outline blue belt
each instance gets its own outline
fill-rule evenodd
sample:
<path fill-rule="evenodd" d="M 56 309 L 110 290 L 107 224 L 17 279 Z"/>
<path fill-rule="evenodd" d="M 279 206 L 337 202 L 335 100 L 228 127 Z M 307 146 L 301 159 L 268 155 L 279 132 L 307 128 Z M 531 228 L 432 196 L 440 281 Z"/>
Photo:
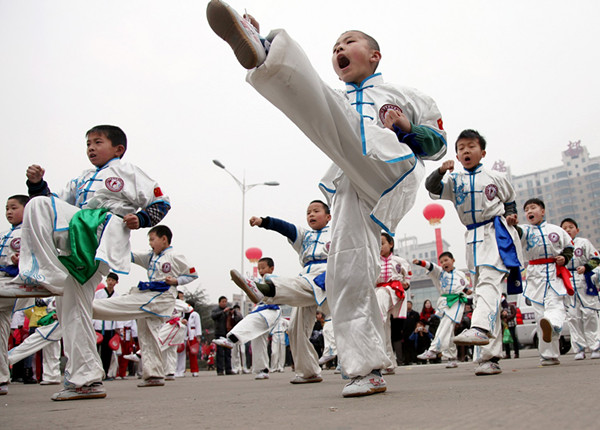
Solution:
<path fill-rule="evenodd" d="M 494 218 L 491 218 L 491 219 L 484 221 L 478 223 L 470 224 L 466 226 L 467 230 L 472 230 L 484 225 L 491 223 L 494 221 Z"/>
<path fill-rule="evenodd" d="M 140 281 L 138 284 L 138 289 L 141 291 L 147 290 L 161 292 L 167 291 L 169 290 L 171 286 L 167 284 L 167 283 L 163 281 L 159 281 L 143 282 Z"/>
<path fill-rule="evenodd" d="M 6 266 L 0 266 L 0 272 L 5 272 L 8 276 L 15 277 L 19 274 L 19 270 L 17 265 L 8 265 Z"/>

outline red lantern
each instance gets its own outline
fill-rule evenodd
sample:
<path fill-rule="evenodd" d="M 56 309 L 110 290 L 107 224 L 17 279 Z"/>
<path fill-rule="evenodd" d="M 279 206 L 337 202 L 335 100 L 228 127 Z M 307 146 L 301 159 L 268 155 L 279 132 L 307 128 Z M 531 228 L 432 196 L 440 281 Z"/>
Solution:
<path fill-rule="evenodd" d="M 428 205 L 424 208 L 423 213 L 424 217 L 429 221 L 431 225 L 436 225 L 440 223 L 445 214 L 445 211 L 442 205 L 435 203 L 433 203 Z"/>
<path fill-rule="evenodd" d="M 255 263 L 259 261 L 262 256 L 262 252 L 260 248 L 252 247 L 253 248 L 248 248 L 245 252 L 245 254 L 247 258 L 250 262 Z"/>

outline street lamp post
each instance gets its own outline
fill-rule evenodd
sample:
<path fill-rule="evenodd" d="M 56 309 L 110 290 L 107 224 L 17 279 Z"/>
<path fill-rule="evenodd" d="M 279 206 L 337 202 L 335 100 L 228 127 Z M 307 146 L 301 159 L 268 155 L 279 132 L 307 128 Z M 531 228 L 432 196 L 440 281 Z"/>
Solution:
<path fill-rule="evenodd" d="M 241 252 L 240 273 L 244 276 L 244 240 L 245 222 L 246 224 L 245 215 L 245 198 L 246 192 L 255 187 L 263 185 L 268 186 L 276 186 L 280 185 L 279 182 L 274 181 L 270 181 L 258 183 L 250 184 L 246 184 L 245 177 L 245 172 L 241 181 L 229 171 L 226 168 L 220 161 L 215 159 L 211 161 L 218 167 L 222 169 L 226 172 L 232 177 L 239 187 L 242 192 L 242 206 L 241 229 Z"/>

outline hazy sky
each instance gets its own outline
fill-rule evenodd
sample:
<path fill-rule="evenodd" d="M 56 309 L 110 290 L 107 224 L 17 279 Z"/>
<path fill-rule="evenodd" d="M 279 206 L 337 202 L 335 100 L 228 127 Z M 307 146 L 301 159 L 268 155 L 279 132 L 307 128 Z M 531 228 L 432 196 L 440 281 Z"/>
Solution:
<path fill-rule="evenodd" d="M 305 226 L 305 208 L 310 200 L 322 197 L 316 185 L 330 163 L 294 125 L 245 83 L 245 71 L 238 65 L 228 46 L 211 31 L 205 18 L 205 1 L 123 1 L 54 1 L 0 0 L 0 119 L 2 126 L 2 202 L 11 194 L 25 193 L 25 170 L 30 163 L 42 164 L 51 188 L 58 191 L 69 180 L 91 166 L 85 154 L 85 132 L 94 125 L 107 123 L 121 126 L 128 135 L 129 147 L 124 159 L 139 166 L 159 182 L 163 191 L 171 197 L 173 208 L 163 222 L 174 230 L 173 246 L 195 264 L 201 278 L 189 288 L 204 288 L 212 300 L 238 291 L 229 280 L 228 270 L 240 267 L 241 191 L 227 174 L 210 162 L 218 158 L 233 174 L 250 183 L 278 180 L 280 187 L 258 187 L 246 193 L 246 215 L 271 215 Z M 454 157 L 454 140 L 463 128 L 476 128 L 486 136 L 489 145 L 486 165 L 502 158 L 516 175 L 560 164 L 560 153 L 571 140 L 581 140 L 595 157 L 599 154 L 600 85 L 598 81 L 600 1 L 368 1 L 287 1 L 231 0 L 233 6 L 257 16 L 264 35 L 272 28 L 283 27 L 302 45 L 323 79 L 334 87 L 342 88 L 331 66 L 332 45 L 344 30 L 361 29 L 380 41 L 383 57 L 379 70 L 388 81 L 418 88 L 436 99 L 449 137 L 448 157 Z M 293 276 L 300 270 L 296 253 L 279 234 L 246 226 L 246 247 L 256 246 L 275 259 L 277 274 Z M 434 240 L 434 232 L 422 216 L 422 208 L 431 201 L 423 187 L 415 206 L 398 227 L 397 236 L 416 235 L 420 241 Z M 463 230 L 449 203 L 444 203 L 447 214 L 442 225 L 444 238 L 449 241 L 460 266 L 464 264 Z M 136 268 L 118 284 L 122 290 L 145 278 L 145 270 Z M 147 249 L 147 230 L 133 231 L 132 240 L 134 249 Z M 427 162 L 428 173 L 440 163 Z"/>

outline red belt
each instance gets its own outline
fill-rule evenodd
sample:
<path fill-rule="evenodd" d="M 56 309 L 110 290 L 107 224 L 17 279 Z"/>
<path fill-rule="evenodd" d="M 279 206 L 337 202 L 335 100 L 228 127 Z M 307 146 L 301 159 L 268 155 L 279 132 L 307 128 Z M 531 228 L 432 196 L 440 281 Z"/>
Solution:
<path fill-rule="evenodd" d="M 568 295 L 573 296 L 574 294 L 574 290 L 572 286 L 570 278 L 571 278 L 571 274 L 569 270 L 564 266 L 556 265 L 556 271 L 557 277 L 561 278 L 565 286 Z M 547 258 L 531 260 L 529 262 L 530 265 L 551 264 L 556 262 L 556 260 L 553 256 L 552 258 Z"/>
<path fill-rule="evenodd" d="M 405 292 L 401 281 L 396 280 L 388 282 L 382 283 L 377 284 L 377 287 L 389 287 L 393 289 L 396 295 L 400 300 L 404 300 L 405 296 Z"/>

